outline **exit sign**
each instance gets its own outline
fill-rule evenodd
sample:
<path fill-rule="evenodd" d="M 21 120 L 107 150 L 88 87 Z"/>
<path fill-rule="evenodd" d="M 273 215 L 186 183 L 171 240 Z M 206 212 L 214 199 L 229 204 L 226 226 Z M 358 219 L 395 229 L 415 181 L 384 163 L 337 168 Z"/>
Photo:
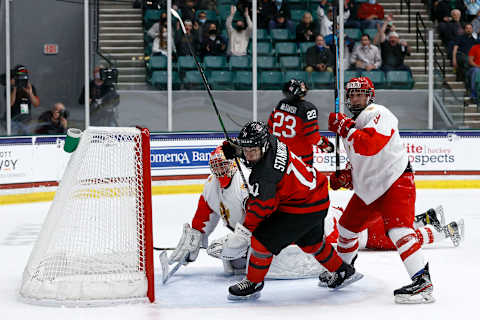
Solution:
<path fill-rule="evenodd" d="M 44 54 L 49 55 L 54 55 L 58 54 L 58 45 L 56 44 L 44 44 L 43 50 Z"/>

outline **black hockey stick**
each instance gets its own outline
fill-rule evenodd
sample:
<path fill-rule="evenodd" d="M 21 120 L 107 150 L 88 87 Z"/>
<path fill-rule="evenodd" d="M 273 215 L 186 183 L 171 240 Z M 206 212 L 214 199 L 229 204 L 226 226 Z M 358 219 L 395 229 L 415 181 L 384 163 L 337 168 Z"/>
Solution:
<path fill-rule="evenodd" d="M 177 248 L 173 247 L 155 247 L 154 245 L 153 249 L 156 250 L 160 251 L 169 250 L 174 250 Z"/>
<path fill-rule="evenodd" d="M 334 5 L 333 10 L 333 44 L 335 51 L 335 56 L 336 54 L 334 65 L 335 70 L 334 75 L 335 86 L 334 90 L 335 106 L 335 113 L 339 113 L 339 90 L 340 86 L 339 79 L 339 63 L 343 63 L 339 61 L 338 35 L 337 34 L 337 9 Z M 340 153 L 339 151 L 340 141 L 338 133 L 336 133 L 335 138 L 335 173 L 337 177 L 339 175 L 340 167 Z"/>
<path fill-rule="evenodd" d="M 186 42 L 189 49 L 190 53 L 194 60 L 198 70 L 199 71 L 203 81 L 203 83 L 208 93 L 211 102 L 214 109 L 223 131 L 226 140 L 231 141 L 231 140 L 225 128 L 223 121 L 216 104 L 211 92 L 211 90 L 203 69 L 199 63 L 195 54 L 193 50 L 184 25 L 183 21 L 177 12 L 173 9 L 171 9 L 171 14 L 180 22 L 181 28 L 186 38 Z M 250 189 L 245 177 L 241 168 L 237 157 L 235 157 L 235 162 L 237 166 L 241 176 L 243 182 L 249 191 L 250 194 Z"/>

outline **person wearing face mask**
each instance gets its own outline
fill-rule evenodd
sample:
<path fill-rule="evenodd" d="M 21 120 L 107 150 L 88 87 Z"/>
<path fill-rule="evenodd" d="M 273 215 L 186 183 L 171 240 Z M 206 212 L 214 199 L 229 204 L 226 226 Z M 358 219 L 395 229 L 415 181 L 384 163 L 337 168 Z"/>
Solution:
<path fill-rule="evenodd" d="M 376 0 L 369 0 L 369 1 L 361 4 L 358 9 L 357 16 L 361 23 L 361 29 L 376 29 L 378 24 L 381 24 L 384 17 L 384 8 L 380 4 L 376 3 Z"/>
<path fill-rule="evenodd" d="M 161 55 L 167 56 L 167 48 L 168 44 L 167 39 L 168 36 L 167 29 L 164 25 L 164 27 L 162 27 L 161 32 L 157 34 L 153 41 L 152 52 L 152 56 L 156 56 Z M 173 45 L 172 52 L 175 53 L 175 47 L 173 43 L 172 42 Z"/>
<path fill-rule="evenodd" d="M 248 43 L 252 33 L 252 22 L 248 14 L 248 9 L 246 8 L 244 12 L 244 19 L 233 21 L 236 10 L 236 6 L 231 6 L 230 16 L 226 18 L 226 25 L 228 36 L 228 54 L 235 56 L 242 56 L 247 54 Z"/>
<path fill-rule="evenodd" d="M 333 57 L 331 51 L 326 46 L 324 38 L 322 35 L 317 35 L 315 38 L 315 45 L 307 49 L 306 56 L 306 62 L 305 60 L 306 66 L 305 71 L 309 72 L 318 71 L 327 71 L 332 72 L 332 65 Z"/>
<path fill-rule="evenodd" d="M 102 126 L 118 126 L 118 106 L 120 99 L 113 82 L 101 80 L 101 70 L 106 68 L 102 65 L 97 65 L 94 70 L 94 79 L 90 81 L 89 86 L 90 99 L 89 97 L 90 105 L 91 125 Z M 85 88 L 82 88 L 82 91 L 78 101 L 80 105 L 85 104 L 84 96 L 85 94 Z"/>
<path fill-rule="evenodd" d="M 222 36 L 217 34 L 216 24 L 212 24 L 208 33 L 208 37 L 204 41 L 202 45 L 202 56 L 220 56 L 225 55 L 227 47 L 226 40 Z"/>

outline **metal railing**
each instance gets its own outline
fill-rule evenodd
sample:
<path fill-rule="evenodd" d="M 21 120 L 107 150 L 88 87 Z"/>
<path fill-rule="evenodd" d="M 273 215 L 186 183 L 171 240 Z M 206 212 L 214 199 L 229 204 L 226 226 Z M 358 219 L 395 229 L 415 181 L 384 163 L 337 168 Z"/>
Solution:
<path fill-rule="evenodd" d="M 403 5 L 405 1 L 405 3 L 407 12 L 408 20 L 408 33 L 411 33 L 411 0 L 401 0 L 400 3 L 400 14 L 403 15 Z"/>

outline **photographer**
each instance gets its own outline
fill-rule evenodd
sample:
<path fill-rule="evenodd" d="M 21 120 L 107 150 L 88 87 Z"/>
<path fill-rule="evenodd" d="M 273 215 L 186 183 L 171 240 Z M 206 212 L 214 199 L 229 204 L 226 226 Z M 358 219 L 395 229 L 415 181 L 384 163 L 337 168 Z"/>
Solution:
<path fill-rule="evenodd" d="M 118 126 L 118 112 L 117 107 L 120 101 L 120 98 L 113 83 L 117 81 L 118 73 L 117 69 L 111 68 L 108 69 L 101 65 L 94 68 L 94 80 L 91 80 L 89 85 L 90 89 L 90 104 L 91 124 L 98 126 Z M 85 102 L 84 98 L 85 92 L 83 87 L 79 100 L 79 104 L 83 105 Z"/>
<path fill-rule="evenodd" d="M 35 132 L 37 134 L 65 134 L 67 130 L 67 124 L 68 112 L 65 108 L 64 104 L 60 102 L 54 104 L 51 110 L 46 111 L 40 115 L 38 119 L 39 123 Z"/>
<path fill-rule="evenodd" d="M 12 131 L 13 134 L 30 134 L 30 123 L 32 119 L 32 106 L 37 108 L 40 104 L 40 101 L 36 93 L 36 88 L 30 83 L 28 70 L 22 65 L 18 65 L 12 70 L 11 85 L 11 90 L 10 94 L 11 98 L 11 109 Z"/>

